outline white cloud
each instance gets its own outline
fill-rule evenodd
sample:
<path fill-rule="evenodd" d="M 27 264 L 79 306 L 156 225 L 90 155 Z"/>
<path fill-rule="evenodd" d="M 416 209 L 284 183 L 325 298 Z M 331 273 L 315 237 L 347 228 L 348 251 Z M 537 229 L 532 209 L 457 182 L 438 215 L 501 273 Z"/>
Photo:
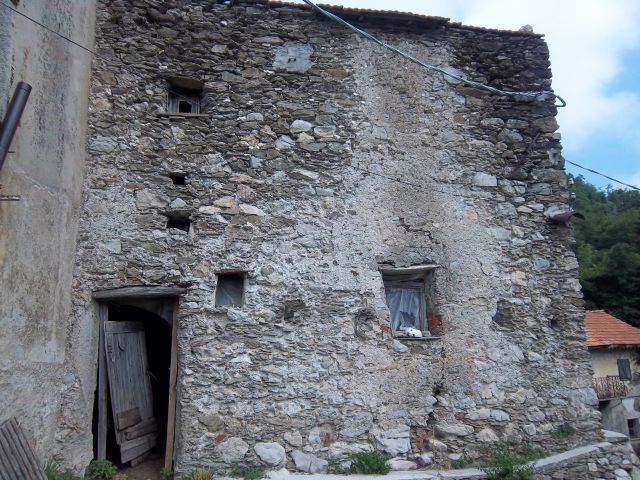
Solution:
<path fill-rule="evenodd" d="M 640 188 L 640 171 L 636 172 L 636 173 L 626 177 L 622 177 L 621 180 L 624 182 L 637 187 Z"/>
<path fill-rule="evenodd" d="M 465 24 L 516 30 L 526 24 L 533 25 L 534 31 L 544 34 L 550 48 L 554 90 L 568 102 L 568 107 L 559 111 L 559 120 L 566 150 L 578 150 L 597 135 L 604 137 L 617 138 L 634 146 L 640 154 L 640 136 L 638 126 L 640 122 L 640 85 L 636 91 L 607 92 L 607 85 L 622 72 L 623 53 L 628 50 L 640 47 L 640 3 L 636 0 L 530 0 L 526 1 L 498 0 L 399 0 L 391 3 L 387 0 L 334 0 L 333 3 L 363 8 L 392 9 L 450 17 Z"/>

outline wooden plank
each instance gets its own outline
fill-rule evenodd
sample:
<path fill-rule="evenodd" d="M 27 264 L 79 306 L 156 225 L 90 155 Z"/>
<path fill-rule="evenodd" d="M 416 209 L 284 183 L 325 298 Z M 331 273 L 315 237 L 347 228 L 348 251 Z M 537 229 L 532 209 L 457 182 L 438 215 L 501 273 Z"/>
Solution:
<path fill-rule="evenodd" d="M 98 420 L 97 459 L 106 459 L 106 449 L 108 425 L 107 422 L 108 410 L 107 374 L 104 325 L 108 318 L 108 306 L 105 304 L 99 304 L 99 336 L 98 369 Z"/>
<path fill-rule="evenodd" d="M 3 480 L 47 480 L 22 429 L 15 418 L 11 418 L 0 425 L 0 478 Z"/>
<path fill-rule="evenodd" d="M 149 457 L 150 453 L 149 450 L 138 457 L 134 458 L 136 459 L 131 460 L 130 464 L 133 468 L 143 462 Z"/>
<path fill-rule="evenodd" d="M 134 459 L 156 446 L 157 440 L 157 434 L 153 433 L 136 439 L 123 442 L 120 447 L 121 451 L 121 462 L 125 463 Z"/>
<path fill-rule="evenodd" d="M 105 323 L 105 333 L 108 334 L 129 333 L 133 333 L 144 332 L 144 326 L 142 322 L 128 322 L 123 321 L 115 322 L 109 321 Z"/>
<path fill-rule="evenodd" d="M 131 440 L 150 433 L 157 432 L 157 423 L 155 418 L 151 418 L 140 422 L 138 424 L 125 429 L 123 432 L 126 440 Z"/>
<path fill-rule="evenodd" d="M 129 427 L 133 426 L 140 423 L 142 419 L 140 415 L 140 411 L 138 407 L 134 407 L 134 408 L 121 412 L 116 413 L 115 417 L 116 419 L 116 428 L 120 430 L 124 430 Z"/>
<path fill-rule="evenodd" d="M 176 287 L 150 286 L 137 286 L 135 287 L 126 287 L 107 290 L 95 291 L 92 295 L 95 300 L 104 301 L 114 300 L 126 298 L 147 298 L 170 297 L 175 297 L 183 295 L 188 291 L 184 288 Z"/>
<path fill-rule="evenodd" d="M 176 417 L 177 371 L 178 330 L 179 298 L 173 302 L 173 311 L 171 348 L 170 373 L 167 430 L 164 468 L 172 470 L 173 466 L 174 445 Z"/>

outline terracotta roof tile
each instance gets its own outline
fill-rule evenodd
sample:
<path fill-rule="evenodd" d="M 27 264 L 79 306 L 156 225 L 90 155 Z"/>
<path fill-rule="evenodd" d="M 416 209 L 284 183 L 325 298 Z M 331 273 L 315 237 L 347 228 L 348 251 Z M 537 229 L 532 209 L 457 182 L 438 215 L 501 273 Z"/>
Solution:
<path fill-rule="evenodd" d="M 585 323 L 587 334 L 587 347 L 596 347 L 616 345 L 640 345 L 640 329 L 632 326 L 616 318 L 602 310 L 594 310 L 592 311 L 587 311 L 585 317 Z"/>

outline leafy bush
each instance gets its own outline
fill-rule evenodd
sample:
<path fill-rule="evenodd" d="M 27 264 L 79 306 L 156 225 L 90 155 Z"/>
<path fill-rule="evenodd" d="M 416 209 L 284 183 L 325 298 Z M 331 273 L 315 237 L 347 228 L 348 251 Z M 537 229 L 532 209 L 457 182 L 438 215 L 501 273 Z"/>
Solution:
<path fill-rule="evenodd" d="M 202 468 L 198 468 L 190 472 L 190 473 L 186 478 L 186 480 L 213 480 L 214 476 L 213 472 L 207 469 Z"/>
<path fill-rule="evenodd" d="M 556 428 L 552 433 L 553 437 L 560 440 L 562 439 L 566 439 L 573 436 L 575 433 L 575 429 L 570 424 L 566 423 Z"/>
<path fill-rule="evenodd" d="M 532 461 L 544 455 L 544 451 L 537 447 L 527 445 L 519 452 L 505 444 L 497 444 L 493 450 L 494 456 L 492 460 L 488 466 L 481 468 L 487 475 L 487 480 L 533 480 L 535 472 Z"/>
<path fill-rule="evenodd" d="M 391 468 L 388 462 L 389 457 L 386 456 L 376 451 L 355 453 L 350 454 L 352 461 L 351 465 L 349 469 L 350 473 L 373 474 L 386 474 L 390 472 Z"/>
<path fill-rule="evenodd" d="M 90 463 L 85 476 L 86 480 L 112 480 L 117 472 L 117 468 L 109 461 L 105 459 L 100 460 L 94 460 Z"/>
<path fill-rule="evenodd" d="M 233 471 L 231 475 L 232 477 L 241 478 L 244 480 L 261 480 L 264 476 L 264 470 L 260 468 L 252 467 L 244 467 L 246 468 L 237 469 Z"/>
<path fill-rule="evenodd" d="M 45 467 L 45 474 L 48 480 L 82 480 L 81 476 L 75 474 L 72 470 L 68 469 L 63 470 L 56 464 L 50 461 Z"/>

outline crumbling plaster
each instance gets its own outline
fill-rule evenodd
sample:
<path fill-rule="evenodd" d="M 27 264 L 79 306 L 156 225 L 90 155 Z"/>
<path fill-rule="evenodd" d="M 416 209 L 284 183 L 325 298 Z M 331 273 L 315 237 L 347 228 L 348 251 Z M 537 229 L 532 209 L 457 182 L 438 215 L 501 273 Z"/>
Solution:
<path fill-rule="evenodd" d="M 78 381 L 65 392 L 60 450 L 71 464 L 87 457 L 91 448 L 90 415 L 96 368 L 84 355 L 97 345 L 95 308 L 89 292 L 96 289 L 137 284 L 181 285 L 189 288 L 180 305 L 176 468 L 182 472 L 199 465 L 229 468 L 236 464 L 292 465 L 292 451 L 301 449 L 322 461 L 339 462 L 347 452 L 376 447 L 424 464 L 430 452 L 447 445 L 447 454 L 477 456 L 493 441 L 532 442 L 553 450 L 597 440 L 599 420 L 584 341 L 582 303 L 570 229 L 546 223 L 543 209 L 568 198 L 552 97 L 524 100 L 494 96 L 463 86 L 405 62 L 339 27 L 294 8 L 270 8 L 237 2 L 232 6 L 193 1 L 137 4 L 116 0 L 99 3 L 97 44 L 103 54 L 122 68 L 96 61 L 90 111 L 89 159 L 75 276 L 73 340 L 86 348 L 66 353 Z M 367 28 L 418 57 L 471 77 L 518 90 L 549 89 L 548 51 L 542 39 L 532 35 L 490 32 L 453 26 L 425 28 L 371 23 Z M 433 273 L 434 309 L 445 330 L 442 338 L 408 342 L 391 338 L 379 265 L 389 263 L 399 266 L 433 262 L 442 266 Z M 172 118 L 165 116 L 167 80 L 171 75 L 191 76 L 205 81 L 202 110 L 211 118 Z M 247 271 L 246 303 L 241 309 L 214 306 L 215 273 L 228 267 Z M 311 67 L 287 70 L 272 62 L 283 45 L 312 48 Z M 187 212 L 193 220 L 189 232 L 166 228 L 166 214 Z M 551 434 L 567 422 L 576 428 L 575 436 L 560 441 Z M 186 186 L 172 185 L 169 173 L 186 172 Z"/>

